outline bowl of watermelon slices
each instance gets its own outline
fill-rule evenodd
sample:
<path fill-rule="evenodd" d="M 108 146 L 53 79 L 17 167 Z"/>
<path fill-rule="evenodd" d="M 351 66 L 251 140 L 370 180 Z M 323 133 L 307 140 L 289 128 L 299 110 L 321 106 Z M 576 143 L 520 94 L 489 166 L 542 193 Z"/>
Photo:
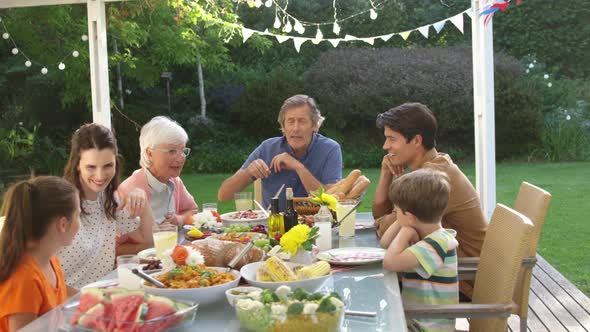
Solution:
<path fill-rule="evenodd" d="M 62 329 L 68 331 L 102 331 L 106 332 L 115 331 L 158 332 L 180 329 L 190 325 L 195 317 L 198 304 L 182 300 L 173 300 L 167 297 L 151 295 L 143 290 L 133 290 L 114 287 L 110 288 L 83 288 L 78 301 L 70 301 L 63 306 L 64 320 L 67 325 Z"/>

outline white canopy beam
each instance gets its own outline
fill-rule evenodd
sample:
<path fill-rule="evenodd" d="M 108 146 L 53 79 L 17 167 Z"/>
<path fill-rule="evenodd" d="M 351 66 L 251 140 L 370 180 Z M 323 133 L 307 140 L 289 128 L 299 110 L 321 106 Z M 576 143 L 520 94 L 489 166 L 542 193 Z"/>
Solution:
<path fill-rule="evenodd" d="M 494 82 L 493 28 L 493 23 L 491 19 L 485 27 L 484 18 L 479 16 L 481 9 L 487 0 L 472 0 L 472 47 L 474 94 L 474 113 L 476 176 L 476 188 L 479 194 L 484 214 L 489 221 L 491 217 L 496 204 L 495 133 Z"/>
<path fill-rule="evenodd" d="M 32 7 L 35 6 L 58 5 L 75 4 L 87 3 L 89 50 L 92 102 L 93 122 L 101 124 L 111 129 L 110 95 L 108 69 L 108 53 L 107 44 L 105 2 L 128 1 L 126 0 L 23 0 L 4 0 L 0 2 L 0 8 Z"/>

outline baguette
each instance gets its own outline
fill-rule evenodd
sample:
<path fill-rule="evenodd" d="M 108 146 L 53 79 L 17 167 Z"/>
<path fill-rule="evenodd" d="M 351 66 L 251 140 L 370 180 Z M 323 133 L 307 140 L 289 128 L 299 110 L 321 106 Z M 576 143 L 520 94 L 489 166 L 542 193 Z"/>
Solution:
<path fill-rule="evenodd" d="M 354 183 L 361 175 L 362 174 L 360 170 L 356 169 L 351 171 L 349 175 L 345 178 L 343 182 L 339 187 L 340 191 L 346 194 L 350 191 Z"/>
<path fill-rule="evenodd" d="M 325 193 L 329 194 L 333 194 L 341 190 L 338 189 L 345 180 L 345 178 L 339 181 L 326 190 L 325 189 Z"/>
<path fill-rule="evenodd" d="M 364 192 L 368 188 L 370 184 L 370 180 L 366 177 L 364 176 L 360 176 L 362 177 L 359 177 L 360 182 L 359 180 L 357 183 L 350 191 L 346 196 L 346 199 L 352 199 L 356 198 Z"/>

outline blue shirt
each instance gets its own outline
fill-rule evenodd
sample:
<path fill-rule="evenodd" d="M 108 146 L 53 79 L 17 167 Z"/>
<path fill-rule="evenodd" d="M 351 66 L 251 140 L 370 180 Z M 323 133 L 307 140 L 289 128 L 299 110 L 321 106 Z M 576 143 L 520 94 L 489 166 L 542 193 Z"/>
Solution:
<path fill-rule="evenodd" d="M 311 142 L 305 154 L 302 158 L 297 158 L 284 136 L 271 138 L 264 141 L 253 151 L 242 166 L 243 169 L 247 168 L 251 162 L 257 159 L 262 159 L 269 167 L 272 160 L 275 156 L 285 152 L 289 154 L 304 165 L 311 174 L 319 181 L 324 184 L 329 184 L 334 183 L 340 180 L 342 175 L 342 155 L 340 145 L 335 141 L 320 134 L 314 134 Z M 284 170 L 278 173 L 271 169 L 271 173 L 269 177 L 262 179 L 262 192 L 263 200 L 262 205 L 266 208 L 270 203 L 271 199 L 282 185 L 293 188 L 294 197 L 307 197 L 308 194 L 296 171 Z M 280 196 L 280 209 L 284 212 L 285 204 L 285 190 L 283 190 Z"/>

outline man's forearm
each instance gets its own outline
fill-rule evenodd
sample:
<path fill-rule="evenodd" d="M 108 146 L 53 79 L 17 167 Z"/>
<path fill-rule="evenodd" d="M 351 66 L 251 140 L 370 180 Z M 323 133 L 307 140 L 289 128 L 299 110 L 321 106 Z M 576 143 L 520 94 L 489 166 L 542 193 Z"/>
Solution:
<path fill-rule="evenodd" d="M 234 194 L 241 191 L 253 182 L 247 171 L 243 169 L 240 169 L 232 176 L 224 181 L 220 187 L 218 191 L 218 201 L 229 201 L 234 199 Z"/>
<path fill-rule="evenodd" d="M 378 182 L 374 198 L 373 205 L 373 217 L 378 218 L 383 216 L 391 212 L 393 208 L 388 196 L 389 187 L 393 179 L 392 173 L 382 171 Z"/>
<path fill-rule="evenodd" d="M 298 175 L 307 192 L 313 191 L 317 190 L 320 186 L 325 186 L 320 181 L 316 179 L 306 167 L 302 164 L 300 164 L 302 165 L 295 170 Z"/>

